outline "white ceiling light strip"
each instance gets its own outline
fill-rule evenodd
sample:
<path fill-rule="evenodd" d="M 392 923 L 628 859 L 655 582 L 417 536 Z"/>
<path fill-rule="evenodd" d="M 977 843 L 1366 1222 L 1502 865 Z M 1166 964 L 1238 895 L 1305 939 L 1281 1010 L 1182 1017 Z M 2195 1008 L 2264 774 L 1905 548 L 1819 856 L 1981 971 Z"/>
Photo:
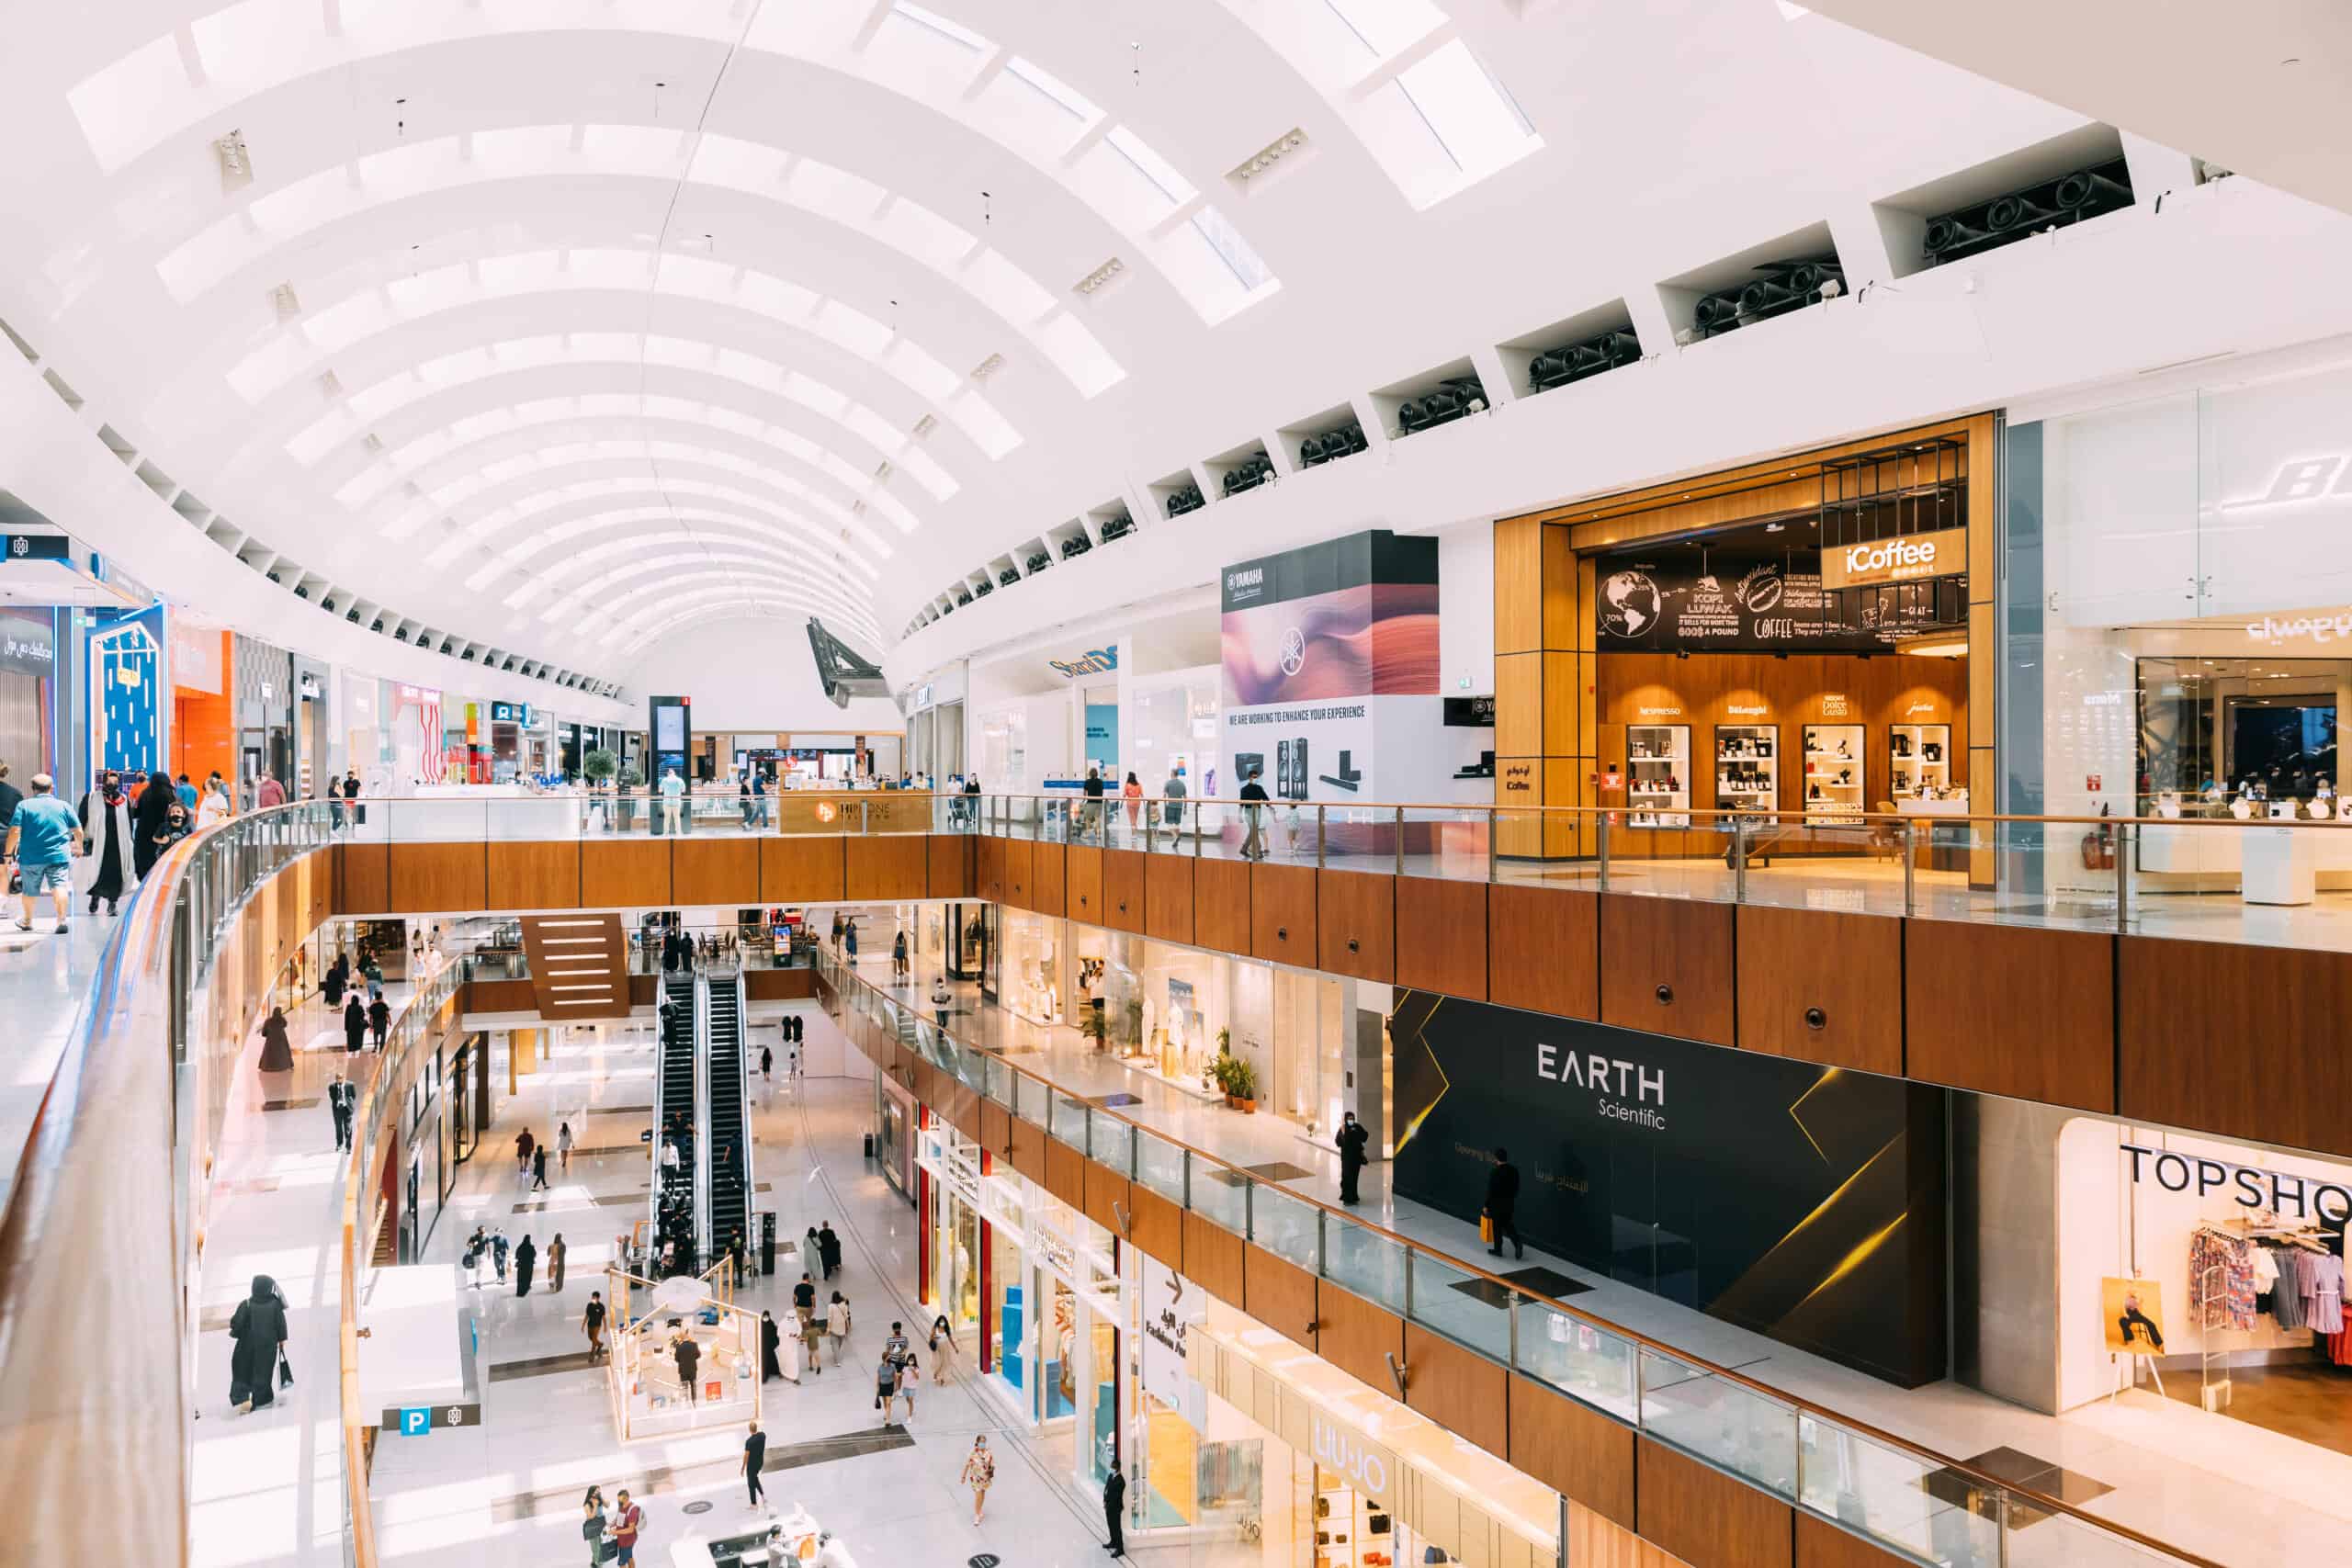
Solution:
<path fill-rule="evenodd" d="M 698 258 L 626 250 L 571 250 L 511 254 L 435 269 L 346 298 L 276 332 L 269 341 L 246 355 L 226 372 L 230 385 L 250 403 L 259 403 L 289 383 L 313 377 L 337 354 L 368 344 L 400 328 L 482 303 L 567 292 L 628 294 L 633 305 L 648 287 L 663 298 L 697 300 L 743 310 L 784 328 L 810 334 L 890 376 L 938 411 L 993 460 L 1021 446 L 1020 433 L 982 395 L 921 346 L 851 306 L 769 274 Z"/>
<path fill-rule="evenodd" d="M 727 541 L 775 547 L 806 565 L 809 547 L 766 518 L 735 513 L 710 505 L 671 507 L 649 504 L 600 512 L 536 533 L 504 550 L 466 580 L 468 589 L 480 592 L 518 570 L 532 573 L 502 601 L 510 608 L 522 607 L 545 592 L 550 578 L 558 578 L 582 556 L 595 558 L 610 547 L 599 546 L 543 567 L 530 566 L 530 558 L 548 548 L 616 528 L 628 528 L 628 537 L 616 545 L 687 536 L 682 530 L 647 529 L 644 524 L 687 523 Z"/>
<path fill-rule="evenodd" d="M 1103 165 L 1081 170 L 1101 145 L 1106 116 L 1093 102 L 1040 65 L 933 10 L 900 4 L 876 15 L 874 0 L 801 0 L 759 12 L 745 29 L 733 0 L 515 0 L 492 6 L 471 0 L 339 0 L 330 37 L 326 9 L 316 0 L 245 0 L 195 24 L 193 73 L 181 63 L 178 39 L 166 35 L 117 60 L 70 89 L 66 97 L 103 169 L 109 174 L 172 137 L 255 96 L 309 75 L 407 51 L 478 39 L 566 32 L 648 33 L 719 43 L 821 66 L 907 98 L 1018 155 L 1162 264 L 1171 282 L 1206 323 L 1219 322 L 1280 287 L 1247 288 L 1189 265 L 1197 243 L 1186 216 L 1170 230 L 1103 195 Z"/>
<path fill-rule="evenodd" d="M 445 537 L 426 557 L 428 566 L 447 567 L 470 546 L 485 543 L 490 536 L 582 502 L 610 502 L 614 507 L 654 505 L 662 499 L 661 490 L 647 474 L 582 479 L 553 486 L 506 503 L 469 524 L 465 531 Z M 730 487 L 682 479 L 669 489 L 763 517 L 797 524 L 805 531 L 813 526 L 767 497 Z M 866 577 L 875 577 L 874 568 L 855 556 L 842 551 L 840 558 Z M 831 548 L 834 541 L 818 530 L 816 548 Z"/>
<path fill-rule="evenodd" d="M 640 357 L 649 365 L 709 375 L 782 399 L 832 423 L 873 451 L 908 472 L 937 500 L 950 499 L 959 488 L 955 479 L 926 456 L 910 449 L 910 436 L 844 394 L 785 366 L 725 346 L 693 339 L 618 332 L 551 334 L 494 341 L 427 360 L 345 396 L 342 403 L 288 439 L 284 449 L 300 467 L 313 467 L 334 448 L 362 434 L 368 425 L 414 403 L 496 376 L 552 367 L 616 366 L 635 368 Z"/>
<path fill-rule="evenodd" d="M 703 136 L 691 149 L 674 130 L 598 123 L 523 127 L 416 141 L 306 176 L 243 205 L 175 247 L 156 265 L 159 276 L 176 301 L 190 302 L 298 240 L 394 202 L 511 180 L 606 175 L 718 187 L 828 219 L 915 260 L 1021 332 L 1089 398 L 1125 375 L 1083 326 L 1069 321 L 1059 299 L 1000 254 L 921 206 L 856 176 L 775 147 L 718 136 Z"/>

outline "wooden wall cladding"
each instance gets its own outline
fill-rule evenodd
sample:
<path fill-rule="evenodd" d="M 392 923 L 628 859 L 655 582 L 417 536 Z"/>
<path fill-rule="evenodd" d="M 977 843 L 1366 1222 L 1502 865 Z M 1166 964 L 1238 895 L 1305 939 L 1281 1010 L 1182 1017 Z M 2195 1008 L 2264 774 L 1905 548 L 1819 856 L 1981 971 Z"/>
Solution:
<path fill-rule="evenodd" d="M 1961 921 L 1909 919 L 1905 922 L 1904 978 L 1907 1074 L 1915 1079 L 2104 1113 L 2115 1111 L 2115 938 L 2104 933 Z"/>
<path fill-rule="evenodd" d="M 1186 944 L 1193 942 L 1194 857 L 1178 854 L 1151 854 L 1145 856 L 1145 934 L 1155 939 Z"/>
<path fill-rule="evenodd" d="M 1909 1557 L 1900 1557 L 1875 1543 L 1806 1511 L 1798 1510 L 1795 1517 L 1794 1568 L 1902 1568 L 1915 1561 Z"/>
<path fill-rule="evenodd" d="M 1057 1144 L 1042 1129 L 1016 1120 L 1010 1124 L 1010 1157 L 1015 1170 L 1025 1179 L 1040 1186 L 1046 1186 L 1049 1170 L 1049 1150 Z"/>
<path fill-rule="evenodd" d="M 673 902 L 684 906 L 751 906 L 762 903 L 762 859 L 759 840 L 754 839 L 684 836 L 671 840 Z"/>
<path fill-rule="evenodd" d="M 1033 882 L 1035 845 L 1028 840 L 1010 840 L 1003 841 L 1001 848 L 1001 901 L 1011 907 L 1026 909 L 1036 908 Z"/>
<path fill-rule="evenodd" d="M 1577 1568 L 1689 1568 L 1629 1529 L 1571 1500 L 1568 1505 L 1565 1561 Z"/>
<path fill-rule="evenodd" d="M 1600 899 L 1596 894 L 1497 883 L 1487 888 L 1488 1000 L 1502 1005 L 1593 1021 L 1600 1017 L 1599 978 Z"/>
<path fill-rule="evenodd" d="M 1279 1331 L 1310 1351 L 1317 1349 L 1317 1276 L 1252 1243 L 1245 1245 L 1244 1311 L 1256 1320 Z"/>
<path fill-rule="evenodd" d="M 1130 1181 L 1125 1176 L 1090 1157 L 1083 1166 L 1083 1211 L 1090 1219 L 1123 1239 L 1128 1235 L 1125 1216 L 1131 1217 Z"/>
<path fill-rule="evenodd" d="M 485 842 L 392 843 L 389 847 L 388 913 L 478 912 L 488 908 L 487 857 Z"/>
<path fill-rule="evenodd" d="M 1733 905 L 1691 899 L 1606 894 L 1601 897 L 1600 1019 L 1605 1023 L 1724 1045 L 1734 1044 L 1736 1015 Z"/>
<path fill-rule="evenodd" d="M 2124 936 L 2119 940 L 2120 1070 L 2117 1110 L 2124 1116 L 2340 1155 L 2352 1153 L 2352 1064 L 2340 1045 L 2352 1008 L 2352 953 Z"/>
<path fill-rule="evenodd" d="M 1084 1201 L 1084 1168 L 1087 1162 L 1083 1152 L 1049 1134 L 1046 1138 L 1046 1188 L 1057 1201 L 1082 1212 Z"/>
<path fill-rule="evenodd" d="M 581 843 L 581 906 L 588 908 L 662 908 L 671 905 L 670 840 L 666 839 L 590 839 Z"/>
<path fill-rule="evenodd" d="M 932 898 L 969 898 L 973 893 L 973 868 L 975 836 L 968 834 L 933 834 L 929 837 L 927 892 Z"/>
<path fill-rule="evenodd" d="M 950 1109 L 949 1121 L 967 1139 L 978 1143 L 982 1132 L 980 1111 L 981 1098 L 978 1091 L 957 1081 L 949 1091 Z"/>
<path fill-rule="evenodd" d="M 1509 1460 L 1509 1371 L 1454 1342 L 1408 1321 L 1405 1326 L 1405 1365 L 1408 1367 L 1406 1403 L 1413 1409 L 1499 1459 Z"/>
<path fill-rule="evenodd" d="M 1247 862 L 1203 857 L 1194 863 L 1193 910 L 1195 945 L 1214 950 L 1247 955 L 1251 950 L 1251 867 Z"/>
<path fill-rule="evenodd" d="M 468 982 L 461 1006 L 465 1011 L 486 1013 L 519 1012 L 537 1013 L 538 1006 L 534 984 L 529 978 L 488 978 Z"/>
<path fill-rule="evenodd" d="M 1394 919 L 1396 879 L 1389 874 L 1323 871 L 1317 874 L 1317 966 L 1325 972 L 1388 984 L 1395 979 Z"/>
<path fill-rule="evenodd" d="M 837 836 L 772 836 L 761 839 L 761 902 L 772 905 L 797 905 L 839 901 L 845 889 L 844 840 Z"/>
<path fill-rule="evenodd" d="M 1904 963 L 1902 921 L 1894 918 L 1795 908 L 1749 905 L 1736 910 L 1737 973 L 1737 1043 L 1744 1049 L 1888 1076 L 1900 1076 L 1904 1069 L 1902 1002 L 1899 988 L 1891 982 Z"/>
<path fill-rule="evenodd" d="M 1145 852 L 1130 850 L 1105 850 L 1102 856 L 1102 924 L 1112 929 L 1140 935 L 1146 927 Z"/>
<path fill-rule="evenodd" d="M 1636 1526 L 1641 1536 L 1695 1568 L 1793 1568 L 1793 1510 L 1788 1502 L 1647 1438 L 1637 1438 Z"/>
<path fill-rule="evenodd" d="M 927 835 L 917 833 L 852 837 L 843 840 L 845 862 L 845 898 L 852 901 L 885 901 L 923 898 L 927 888 Z"/>
<path fill-rule="evenodd" d="M 1488 887 L 1483 883 L 1401 876 L 1395 880 L 1395 984 L 1474 1000 L 1487 999 L 1488 975 Z"/>
<path fill-rule="evenodd" d="M 578 908 L 581 902 L 582 844 L 576 840 L 536 841 L 492 840 L 487 847 L 488 888 L 494 894 L 499 908 L 521 910 Z"/>
<path fill-rule="evenodd" d="M 992 1100 L 982 1099 L 979 1109 L 981 1130 L 978 1140 L 982 1146 L 1000 1160 L 1009 1161 L 1011 1111 Z"/>
<path fill-rule="evenodd" d="M 338 915 L 370 914 L 383 912 L 389 907 L 389 845 L 382 843 L 345 842 L 334 846 L 334 897 L 333 909 Z"/>
<path fill-rule="evenodd" d="M 816 994 L 815 971 L 809 968 L 769 968 L 747 967 L 744 971 L 747 1001 L 773 1001 L 811 999 Z"/>
<path fill-rule="evenodd" d="M 1100 925 L 1104 923 L 1102 917 L 1102 851 L 1096 846 L 1067 845 L 1064 853 L 1065 912 L 1069 918 Z"/>
<path fill-rule="evenodd" d="M 1138 1182 L 1131 1183 L 1129 1200 L 1133 1215 L 1132 1243 L 1151 1257 L 1181 1270 L 1182 1262 L 1184 1212 L 1177 1203 Z"/>
<path fill-rule="evenodd" d="M 1634 1527 L 1634 1429 L 1531 1379 L 1513 1374 L 1507 1392 L 1510 1465 L 1629 1530 Z"/>
<path fill-rule="evenodd" d="M 1393 1398 L 1397 1391 L 1386 1358 L 1392 1353 L 1400 1364 L 1405 1361 L 1404 1319 L 1325 1278 L 1317 1281 L 1318 1355 L 1385 1395 Z"/>
<path fill-rule="evenodd" d="M 1065 843 L 1056 840 L 1045 840 L 1033 842 L 1029 875 L 1029 908 L 1052 918 L 1067 915 L 1067 854 Z"/>
<path fill-rule="evenodd" d="M 944 1112 L 945 1109 L 941 1076 L 931 1063 L 917 1056 L 911 1063 L 911 1086 L 919 1102 L 929 1109 Z"/>
<path fill-rule="evenodd" d="M 991 902 L 1003 902 L 1003 877 L 1006 846 L 1011 840 L 993 836 L 984 835 L 978 839 L 976 850 L 976 895 L 981 899 Z"/>
<path fill-rule="evenodd" d="M 1193 1211 L 1182 1212 L 1183 1242 L 1181 1272 L 1230 1305 L 1245 1310 L 1245 1240 Z"/>
<path fill-rule="evenodd" d="M 1250 942 L 1247 951 L 1257 958 L 1310 968 L 1317 965 L 1317 872 L 1312 866 L 1275 865 L 1261 862 L 1252 868 L 1250 897 Z"/>

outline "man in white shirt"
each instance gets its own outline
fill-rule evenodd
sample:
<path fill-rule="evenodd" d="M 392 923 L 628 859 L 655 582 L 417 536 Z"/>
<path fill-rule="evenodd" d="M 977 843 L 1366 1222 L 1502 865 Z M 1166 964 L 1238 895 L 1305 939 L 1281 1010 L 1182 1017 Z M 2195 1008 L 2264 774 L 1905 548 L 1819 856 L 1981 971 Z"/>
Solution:
<path fill-rule="evenodd" d="M 662 797 L 664 833 L 673 836 L 679 834 L 682 811 L 686 793 L 686 785 L 674 768 L 666 770 L 660 786 Z"/>

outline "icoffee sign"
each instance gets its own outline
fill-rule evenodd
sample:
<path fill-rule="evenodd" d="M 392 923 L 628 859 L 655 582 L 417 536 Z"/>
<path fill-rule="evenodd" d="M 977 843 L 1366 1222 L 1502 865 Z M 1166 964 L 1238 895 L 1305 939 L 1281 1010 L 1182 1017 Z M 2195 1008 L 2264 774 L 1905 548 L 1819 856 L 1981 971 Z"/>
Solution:
<path fill-rule="evenodd" d="M 1967 530 L 1962 528 L 1903 536 L 1848 545 L 1824 545 L 1821 552 L 1823 585 L 1830 590 L 1956 575 L 1966 571 Z"/>

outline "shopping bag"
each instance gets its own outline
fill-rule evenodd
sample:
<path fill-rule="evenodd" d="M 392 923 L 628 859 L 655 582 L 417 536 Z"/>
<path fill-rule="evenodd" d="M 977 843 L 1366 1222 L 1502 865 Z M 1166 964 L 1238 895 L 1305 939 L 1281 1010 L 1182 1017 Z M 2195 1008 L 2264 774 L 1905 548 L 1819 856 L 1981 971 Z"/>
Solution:
<path fill-rule="evenodd" d="M 1492 1247 L 1495 1243 L 1496 1237 L 1495 1224 L 1491 1214 L 1482 1210 L 1479 1221 L 1479 1231 L 1481 1243 Z"/>

